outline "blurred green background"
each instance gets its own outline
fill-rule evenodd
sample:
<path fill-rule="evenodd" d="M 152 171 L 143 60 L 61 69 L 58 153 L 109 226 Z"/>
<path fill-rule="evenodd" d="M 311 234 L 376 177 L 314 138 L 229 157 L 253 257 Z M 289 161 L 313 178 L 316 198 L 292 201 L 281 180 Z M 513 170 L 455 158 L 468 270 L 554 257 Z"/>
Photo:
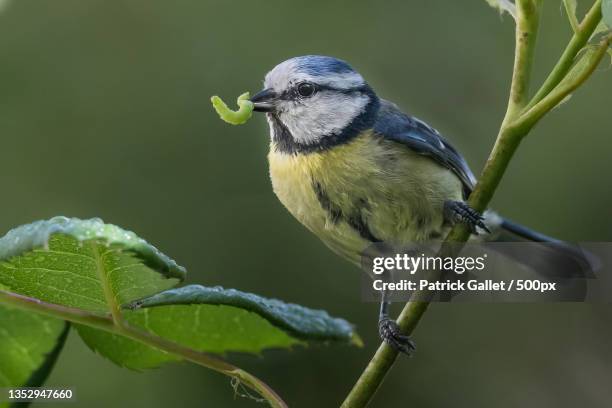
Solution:
<path fill-rule="evenodd" d="M 229 100 L 245 90 L 257 91 L 267 70 L 289 57 L 312 53 L 332 55 L 350 61 L 381 95 L 440 129 L 464 154 L 478 173 L 491 147 L 505 109 L 513 52 L 513 24 L 508 15 L 502 19 L 482 0 L 345 1 L 129 0 L 21 0 L 10 2 L 0 17 L 0 133 L 2 140 L 0 178 L 3 194 L 0 230 L 54 215 L 101 218 L 137 232 L 188 268 L 190 282 L 231 287 L 323 309 L 356 323 L 367 345 L 362 349 L 337 346 L 267 352 L 262 356 L 231 355 L 227 358 L 264 379 L 294 407 L 337 407 L 378 345 L 376 325 L 377 305 L 361 302 L 359 271 L 330 252 L 288 214 L 272 194 L 267 171 L 267 126 L 262 116 L 241 127 L 231 127 L 219 121 L 210 106 L 209 96 L 217 93 Z M 401 358 L 376 397 L 373 407 L 537 407 L 609 406 L 612 396 L 611 307 L 575 304 L 499 305 L 436 304 L 431 308 L 414 335 L 419 350 L 412 359 Z M 608 178 L 612 145 L 611 74 L 604 64 L 582 90 L 543 121 L 523 143 L 494 200 L 494 207 L 506 215 L 555 236 L 574 241 L 606 241 L 612 237 L 612 187 Z M 88 350 L 73 334 L 48 384 L 75 387 L 79 401 L 69 407 L 247 407 L 255 403 L 234 396 L 227 377 L 184 363 L 142 373 L 120 369 Z M 571 32 L 558 0 L 550 0 L 544 8 L 535 79 L 540 82 L 568 40 Z"/>

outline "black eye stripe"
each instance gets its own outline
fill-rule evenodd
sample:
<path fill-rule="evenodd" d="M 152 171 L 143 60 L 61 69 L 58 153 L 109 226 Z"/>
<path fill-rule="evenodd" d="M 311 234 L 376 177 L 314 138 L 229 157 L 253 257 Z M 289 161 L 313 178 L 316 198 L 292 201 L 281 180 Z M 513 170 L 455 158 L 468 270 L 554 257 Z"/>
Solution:
<path fill-rule="evenodd" d="M 355 92 L 363 93 L 368 92 L 369 89 L 367 85 L 361 85 L 356 87 L 346 88 L 339 88 L 328 85 L 318 85 L 319 89 L 324 90 L 326 90 L 336 92 L 344 94 L 348 94 L 357 93 Z"/>
<path fill-rule="evenodd" d="M 338 88 L 333 86 L 321 84 L 312 84 L 316 86 L 316 91 L 327 91 L 339 93 L 346 95 L 357 93 L 366 93 L 370 92 L 370 88 L 366 84 L 354 87 L 348 88 Z M 285 100 L 294 100 L 300 97 L 297 91 L 297 87 L 301 84 L 298 84 L 286 90 L 280 95 L 280 99 Z"/>

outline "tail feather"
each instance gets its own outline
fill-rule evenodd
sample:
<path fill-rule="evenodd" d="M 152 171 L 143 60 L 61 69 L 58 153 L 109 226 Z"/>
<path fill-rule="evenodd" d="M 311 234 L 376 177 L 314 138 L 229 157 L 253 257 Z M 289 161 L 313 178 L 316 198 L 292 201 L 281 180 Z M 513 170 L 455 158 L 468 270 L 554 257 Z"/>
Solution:
<path fill-rule="evenodd" d="M 501 218 L 501 222 L 500 227 L 509 234 L 505 234 L 509 238 L 516 236 L 528 241 L 539 242 L 557 243 L 562 244 L 564 242 L 541 233 L 530 229 L 524 226 L 505 218 Z"/>
<path fill-rule="evenodd" d="M 504 218 L 498 216 L 496 232 L 491 235 L 491 242 L 531 242 L 535 244 L 528 247 L 527 254 L 524 247 L 510 246 L 504 249 L 503 254 L 531 268 L 546 277 L 555 278 L 586 278 L 593 277 L 593 271 L 599 268 L 600 262 L 594 255 L 577 246 L 551 237 Z"/>

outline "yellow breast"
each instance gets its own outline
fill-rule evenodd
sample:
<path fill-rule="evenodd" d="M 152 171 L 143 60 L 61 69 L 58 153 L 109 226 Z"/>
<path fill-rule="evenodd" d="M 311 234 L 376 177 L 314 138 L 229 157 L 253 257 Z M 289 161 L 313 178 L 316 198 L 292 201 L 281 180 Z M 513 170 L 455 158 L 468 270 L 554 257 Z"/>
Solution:
<path fill-rule="evenodd" d="M 439 232 L 443 225 L 442 210 L 444 199 L 461 199 L 461 183 L 453 174 L 428 158 L 415 154 L 403 146 L 374 137 L 370 132 L 365 132 L 350 142 L 321 152 L 295 155 L 277 152 L 272 144 L 269 156 L 270 174 L 275 194 L 293 216 L 325 242 L 333 250 L 355 263 L 360 263 L 360 254 L 371 242 L 363 236 L 368 234 L 383 242 L 406 243 L 424 240 Z M 361 222 L 368 229 L 367 234 L 356 229 L 355 225 Z M 329 205 L 320 201 L 322 192 Z"/>

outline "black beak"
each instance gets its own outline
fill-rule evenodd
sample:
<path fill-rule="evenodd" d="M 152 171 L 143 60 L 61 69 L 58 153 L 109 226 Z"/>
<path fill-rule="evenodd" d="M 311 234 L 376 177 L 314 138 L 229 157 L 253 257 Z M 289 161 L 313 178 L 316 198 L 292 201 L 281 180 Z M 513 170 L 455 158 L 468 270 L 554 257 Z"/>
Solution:
<path fill-rule="evenodd" d="M 274 110 L 276 101 L 278 96 L 274 90 L 270 89 L 264 89 L 249 99 L 254 105 L 254 110 L 258 112 L 270 112 Z"/>

